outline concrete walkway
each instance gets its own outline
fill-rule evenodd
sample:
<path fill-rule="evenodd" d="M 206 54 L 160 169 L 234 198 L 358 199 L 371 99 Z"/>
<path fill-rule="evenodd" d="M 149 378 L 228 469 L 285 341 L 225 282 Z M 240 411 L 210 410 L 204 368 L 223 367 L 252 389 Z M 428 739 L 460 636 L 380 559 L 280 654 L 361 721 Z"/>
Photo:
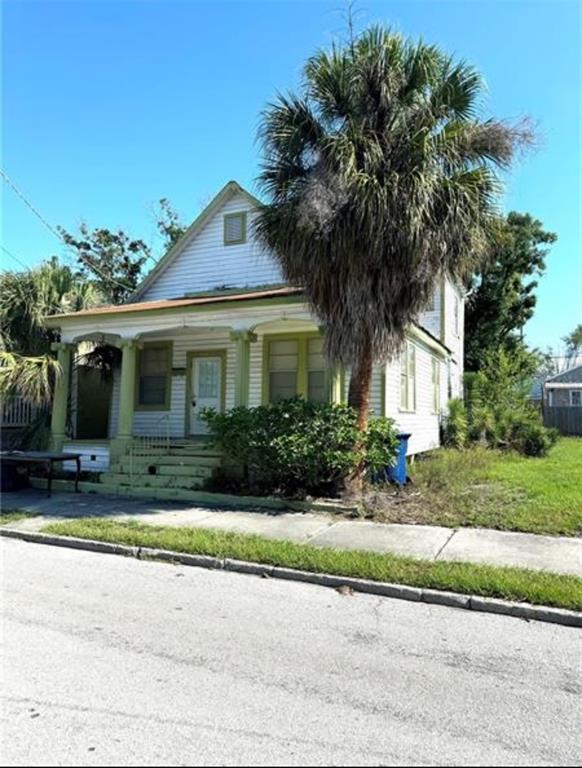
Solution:
<path fill-rule="evenodd" d="M 24 519 L 8 525 L 14 529 L 39 531 L 49 522 L 79 517 L 108 517 L 123 520 L 131 519 L 150 524 L 170 526 L 185 526 L 223 530 L 307 543 L 316 546 L 343 549 L 355 549 L 409 556 L 430 560 L 464 561 L 502 566 L 513 566 L 573 575 L 582 577 L 582 538 L 544 536 L 473 528 L 456 529 L 434 526 L 387 524 L 345 519 L 324 514 L 235 510 L 193 507 L 185 503 L 141 500 L 115 496 L 56 493 L 49 500 L 43 491 L 29 490 L 3 495 L 4 510 L 19 509 L 37 513 L 38 517 Z"/>

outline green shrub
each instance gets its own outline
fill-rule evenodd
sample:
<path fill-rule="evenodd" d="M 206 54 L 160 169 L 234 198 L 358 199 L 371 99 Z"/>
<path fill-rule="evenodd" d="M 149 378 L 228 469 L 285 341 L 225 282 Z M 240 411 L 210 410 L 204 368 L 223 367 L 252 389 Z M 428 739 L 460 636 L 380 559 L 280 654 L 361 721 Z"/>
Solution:
<path fill-rule="evenodd" d="M 454 398 L 449 401 L 448 408 L 448 413 L 443 422 L 442 429 L 442 441 L 444 445 L 457 448 L 463 448 L 467 442 L 468 430 L 467 413 L 463 401 L 459 398 Z"/>
<path fill-rule="evenodd" d="M 533 353 L 523 350 L 510 354 L 504 348 L 486 354 L 482 369 L 478 372 L 466 373 L 464 379 L 465 400 L 468 426 L 468 436 L 470 440 L 486 443 L 489 447 L 511 449 L 528 456 L 543 456 L 556 441 L 557 433 L 544 427 L 539 412 L 532 406 L 530 398 L 532 375 L 535 370 L 537 358 Z"/>
<path fill-rule="evenodd" d="M 511 418 L 508 426 L 507 437 L 507 444 L 511 448 L 526 456 L 542 456 L 546 455 L 551 446 L 556 442 L 558 434 L 556 430 L 545 428 L 541 422 L 537 413 L 533 410 L 530 414 L 519 414 Z"/>
<path fill-rule="evenodd" d="M 298 498 L 307 495 L 330 495 L 338 493 L 344 481 L 363 460 L 366 464 L 367 470 L 372 473 L 393 462 L 397 448 L 396 434 L 392 421 L 388 419 L 371 419 L 368 432 L 362 435 L 357 426 L 357 413 L 351 408 L 344 405 L 310 402 L 297 398 L 276 404 L 252 408 L 237 407 L 223 414 L 207 409 L 202 415 L 209 427 L 213 442 L 224 455 L 224 473 L 222 482 L 230 487 L 262 494 L 274 493 Z"/>

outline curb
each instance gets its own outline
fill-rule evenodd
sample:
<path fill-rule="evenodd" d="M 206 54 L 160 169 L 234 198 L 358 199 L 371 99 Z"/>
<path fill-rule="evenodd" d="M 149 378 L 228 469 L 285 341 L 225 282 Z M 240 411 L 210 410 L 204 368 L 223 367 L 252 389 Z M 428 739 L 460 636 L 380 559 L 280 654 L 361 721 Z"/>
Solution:
<path fill-rule="evenodd" d="M 93 540 L 59 536 L 9 528 L 0 528 L 0 536 L 48 545 L 130 557 L 138 559 L 165 562 L 209 569 L 221 570 L 313 584 L 330 588 L 348 587 L 357 592 L 410 601 L 441 605 L 469 610 L 582 628 L 582 612 L 490 598 L 369 580 L 316 573 L 231 559 L 225 559 L 143 547 L 136 547 Z"/>

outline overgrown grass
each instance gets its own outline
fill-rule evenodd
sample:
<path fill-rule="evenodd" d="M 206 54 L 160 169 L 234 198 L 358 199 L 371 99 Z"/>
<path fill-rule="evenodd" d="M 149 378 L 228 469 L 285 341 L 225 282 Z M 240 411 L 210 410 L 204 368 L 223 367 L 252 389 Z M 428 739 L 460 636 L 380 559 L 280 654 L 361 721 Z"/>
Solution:
<path fill-rule="evenodd" d="M 16 509 L 4 509 L 0 511 L 0 525 L 15 522 L 19 520 L 39 516 L 35 513 L 29 512 L 24 510 L 15 508 Z"/>
<path fill-rule="evenodd" d="M 545 458 L 530 458 L 477 446 L 465 450 L 443 449 L 417 461 L 410 469 L 414 483 L 401 494 L 374 494 L 368 504 L 371 516 L 388 522 L 416 522 L 449 526 L 472 526 L 558 535 L 582 535 L 582 438 L 561 438 Z"/>
<path fill-rule="evenodd" d="M 503 568 L 461 563 L 436 562 L 368 552 L 322 549 L 307 545 L 225 532 L 192 528 L 161 527 L 132 522 L 85 518 L 50 524 L 42 532 L 88 539 L 226 558 L 238 559 L 320 573 L 348 576 L 477 595 L 495 597 L 578 610 L 582 610 L 582 579 L 554 574 L 515 568 Z"/>

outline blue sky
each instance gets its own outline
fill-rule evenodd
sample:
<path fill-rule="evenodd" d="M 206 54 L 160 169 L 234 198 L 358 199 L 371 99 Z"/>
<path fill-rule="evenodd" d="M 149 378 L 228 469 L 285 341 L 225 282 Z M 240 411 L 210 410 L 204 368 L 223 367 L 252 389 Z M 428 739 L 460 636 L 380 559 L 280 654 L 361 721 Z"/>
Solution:
<path fill-rule="evenodd" d="M 251 188 L 259 166 L 255 137 L 259 114 L 276 90 L 296 87 L 306 57 L 344 31 L 344 0 L 287 2 L 120 0 L 113 2 L 86 0 L 4 0 L 2 7 L 3 100 L 2 105 L 2 166 L 50 222 L 74 229 L 81 219 L 94 226 L 120 226 L 158 247 L 151 208 L 160 197 L 167 196 L 185 219 L 190 220 L 230 177 Z M 486 111 L 498 117 L 515 118 L 528 114 L 539 124 L 541 146 L 518 164 L 509 180 L 503 207 L 532 213 L 560 237 L 548 259 L 548 270 L 540 285 L 538 309 L 526 330 L 529 342 L 542 347 L 559 344 L 560 338 L 582 320 L 581 163 L 581 4 L 576 0 L 415 0 L 359 1 L 358 25 L 380 20 L 411 36 L 421 36 L 474 63 L 482 72 L 490 89 Z M 13 255 L 30 265 L 62 250 L 57 241 L 4 184 L 2 188 L 3 242 Z M 18 266 L 3 253 L 3 268 Z"/>

